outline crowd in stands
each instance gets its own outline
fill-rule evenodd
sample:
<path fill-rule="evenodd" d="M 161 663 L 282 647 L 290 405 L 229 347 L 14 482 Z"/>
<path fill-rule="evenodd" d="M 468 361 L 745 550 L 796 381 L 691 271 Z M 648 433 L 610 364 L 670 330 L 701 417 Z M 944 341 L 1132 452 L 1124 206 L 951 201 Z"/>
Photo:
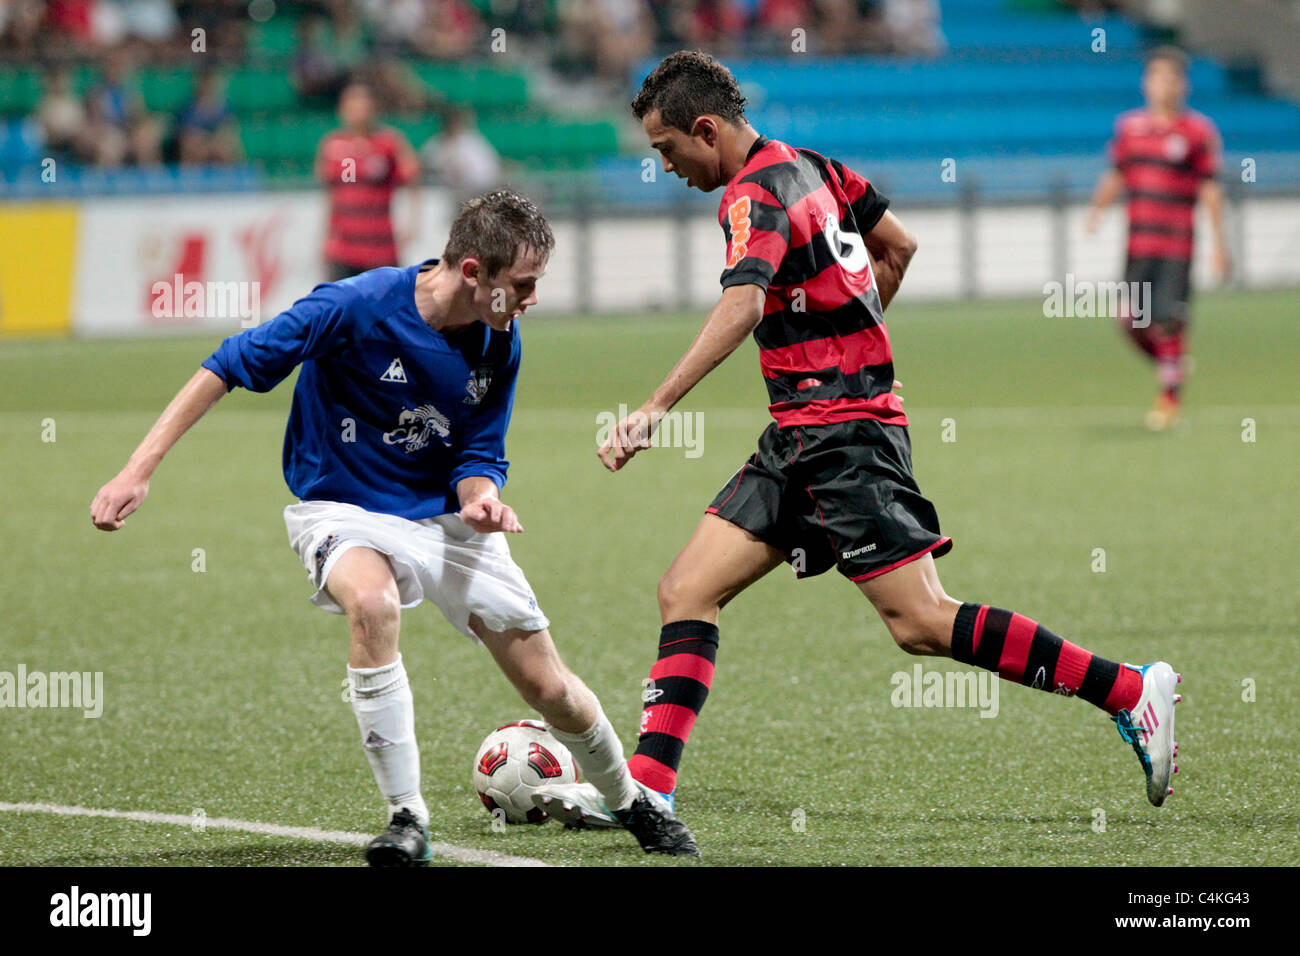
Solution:
<path fill-rule="evenodd" d="M 494 53 L 551 67 L 569 79 L 588 78 L 604 83 L 615 98 L 624 94 L 637 65 L 658 51 L 701 46 L 722 55 L 840 54 L 863 51 L 933 55 L 943 51 L 937 0 L 374 0 L 0 0 L 0 61 L 42 69 L 42 97 L 34 118 L 49 149 L 79 162 L 102 167 L 149 166 L 164 162 L 226 164 L 242 160 L 238 131 L 224 95 L 225 70 L 257 57 L 251 38 L 255 30 L 276 16 L 294 30 L 284 63 L 300 100 L 309 108 L 331 109 L 349 81 L 365 81 L 386 112 L 438 111 L 448 122 L 454 142 L 470 143 L 474 118 L 455 111 L 413 74 L 410 59 L 450 62 L 486 59 Z M 139 94 L 138 70 L 144 67 L 194 65 L 199 54 L 193 95 L 185 106 L 170 116 L 149 113 Z M 91 88 L 74 81 L 74 70 L 89 64 L 97 68 Z"/>
<path fill-rule="evenodd" d="M 225 100 L 224 75 L 216 69 L 200 72 L 188 102 L 171 118 L 147 111 L 136 84 L 131 54 L 120 48 L 103 57 L 100 80 L 81 96 L 76 92 L 70 67 L 52 67 L 45 72 L 42 97 L 33 117 L 47 150 L 55 157 L 108 170 L 125 166 L 152 167 L 166 162 L 206 165 L 230 165 L 243 159 L 235 122 Z"/>
<path fill-rule="evenodd" d="M 0 0 L 0 53 L 8 59 L 36 56 L 43 62 L 73 60 L 127 46 L 141 62 L 177 61 L 189 52 L 194 30 L 203 30 L 206 52 L 219 62 L 233 63 L 245 56 L 249 31 L 274 16 L 300 18 L 299 42 L 316 51 L 309 67 L 325 75 L 373 56 L 413 56 L 451 62 L 500 52 L 530 54 L 562 65 L 624 80 L 631 64 L 656 51 L 703 45 L 721 54 L 742 51 L 772 55 L 812 52 L 830 54 L 860 51 L 931 53 L 941 50 L 940 0 L 293 0 L 90 0 Z"/>

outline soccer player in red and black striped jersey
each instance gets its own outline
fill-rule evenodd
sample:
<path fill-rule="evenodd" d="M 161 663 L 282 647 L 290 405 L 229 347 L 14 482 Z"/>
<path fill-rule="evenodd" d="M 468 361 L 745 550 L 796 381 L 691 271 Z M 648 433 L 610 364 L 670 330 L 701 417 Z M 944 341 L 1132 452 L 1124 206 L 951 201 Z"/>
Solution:
<path fill-rule="evenodd" d="M 315 176 L 328 190 L 330 211 L 324 253 L 329 281 L 338 281 L 366 270 L 398 264 L 398 241 L 394 232 L 391 209 L 392 196 L 398 188 L 418 182 L 419 162 L 408 140 L 399 130 L 376 124 L 377 107 L 372 91 L 365 83 L 350 83 L 340 95 L 339 114 L 343 127 L 324 137 L 316 153 Z M 407 228 L 412 228 L 418 206 L 412 203 L 412 221 Z"/>
<path fill-rule="evenodd" d="M 836 567 L 874 605 L 897 644 L 909 653 L 952 657 L 1027 686 L 1084 699 L 1111 715 L 1143 763 L 1150 802 L 1162 804 L 1173 769 L 1172 717 L 1177 675 L 1164 661 L 1141 668 L 1105 660 L 1059 637 L 1030 618 L 981 603 L 963 603 L 945 594 L 933 560 L 953 547 L 913 477 L 906 415 L 894 390 L 893 358 L 883 315 L 918 244 L 867 179 L 832 159 L 761 136 L 744 118 L 744 99 L 730 70 L 701 52 L 680 52 L 665 59 L 648 77 L 632 106 L 664 167 L 703 192 L 725 187 L 718 215 L 728 244 L 722 296 L 689 349 L 648 401 L 617 426 L 598 454 L 616 472 L 649 443 L 656 422 L 751 334 L 756 338 L 773 421 L 759 438 L 757 450 L 723 486 L 658 586 L 662 624 L 658 656 L 644 700 L 638 749 L 629 762 L 634 778 L 671 800 L 683 749 L 711 686 L 719 644 L 719 609 L 784 561 L 805 578 Z M 547 788 L 538 801 L 573 825 L 609 823 L 592 787 L 577 784 Z"/>
<path fill-rule="evenodd" d="M 1222 279 L 1231 271 L 1222 218 L 1222 188 L 1215 178 L 1219 169 L 1221 146 L 1219 133 L 1210 119 L 1184 106 L 1188 86 L 1186 56 L 1177 48 L 1161 47 L 1148 55 L 1143 78 L 1144 107 L 1120 115 L 1109 151 L 1112 165 L 1096 184 L 1086 230 L 1095 232 L 1102 212 L 1123 191 L 1127 196 L 1128 230 L 1126 283 L 1144 283 L 1146 310 L 1139 319 L 1127 314 L 1118 316 L 1121 326 L 1136 344 L 1156 365 L 1161 389 L 1146 420 L 1152 430 L 1164 430 L 1180 419 L 1180 391 L 1186 377 L 1188 320 L 1195 212 L 1198 203 L 1204 203 L 1212 228 L 1214 268 Z"/>

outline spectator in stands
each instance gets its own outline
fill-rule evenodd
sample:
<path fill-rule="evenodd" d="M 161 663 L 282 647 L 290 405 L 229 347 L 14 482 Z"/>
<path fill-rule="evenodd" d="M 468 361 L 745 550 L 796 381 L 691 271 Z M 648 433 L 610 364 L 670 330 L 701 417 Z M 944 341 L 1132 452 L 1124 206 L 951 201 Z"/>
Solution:
<path fill-rule="evenodd" d="M 348 67 L 337 58 L 329 43 L 328 34 L 328 22 L 324 16 L 307 16 L 299 19 L 296 24 L 297 45 L 292 66 L 292 81 L 299 98 L 334 103 L 348 81 L 349 75 Z"/>
<path fill-rule="evenodd" d="M 892 52 L 909 55 L 938 56 L 946 52 L 947 44 L 940 28 L 940 11 L 938 0 L 883 0 L 882 26 L 888 35 Z"/>
<path fill-rule="evenodd" d="M 884 45 L 873 42 L 877 34 L 871 16 L 876 12 L 875 3 L 863 3 L 859 0 L 816 0 L 817 25 L 816 36 L 816 52 L 825 55 L 843 54 L 878 48 Z"/>
<path fill-rule="evenodd" d="M 188 54 L 195 30 L 202 30 L 205 62 L 235 65 L 246 59 L 247 34 L 252 21 L 247 0 L 177 0 L 176 5 L 178 17 L 184 26 L 185 49 Z"/>
<path fill-rule="evenodd" d="M 35 52 L 45 23 L 46 13 L 46 4 L 41 0 L 9 0 L 0 5 L 0 47 L 6 51 L 6 59 L 18 54 L 30 55 Z"/>
<path fill-rule="evenodd" d="M 50 0 L 46 13 L 47 24 L 57 34 L 71 41 L 88 46 L 95 42 L 94 8 L 97 0 Z"/>
<path fill-rule="evenodd" d="M 435 183 L 448 187 L 459 195 L 469 196 L 484 193 L 503 184 L 502 164 L 498 153 L 477 128 L 472 113 L 464 109 L 455 108 L 449 112 L 444 130 L 424 144 L 421 150 L 422 165 Z"/>
<path fill-rule="evenodd" d="M 87 116 L 84 104 L 74 91 L 69 71 L 65 69 L 50 70 L 46 76 L 42 98 L 38 105 L 35 118 L 46 149 L 54 153 L 71 157 L 76 155 L 87 124 Z"/>
<path fill-rule="evenodd" d="M 654 22 L 645 0 L 569 0 L 561 8 L 561 21 L 564 40 L 574 61 L 591 69 L 598 77 L 621 85 L 625 82 L 632 64 L 650 54 L 654 40 Z"/>
<path fill-rule="evenodd" d="M 132 77 L 132 68 L 127 54 L 120 49 L 109 54 L 105 62 L 103 78 L 88 98 L 89 116 L 83 152 L 88 161 L 100 166 L 113 167 L 129 163 L 141 166 L 154 166 L 161 162 L 161 126 L 156 118 L 147 112 Z"/>
<path fill-rule="evenodd" d="M 476 9 L 465 0 L 426 0 L 425 14 L 420 23 L 420 28 L 409 38 L 416 53 L 435 59 L 446 60 L 460 60 L 477 54 L 488 53 L 486 46 L 478 47 L 482 32 L 482 24 Z"/>
<path fill-rule="evenodd" d="M 382 112 L 409 113 L 429 110 L 441 105 L 441 98 L 432 93 L 413 71 L 409 64 L 395 56 L 383 56 L 372 60 L 353 73 L 353 77 L 370 87 Z"/>
<path fill-rule="evenodd" d="M 426 13 L 426 0 L 361 0 L 361 13 L 370 27 L 375 49 L 380 53 L 393 54 L 408 51 L 411 37 L 421 29 Z"/>
<path fill-rule="evenodd" d="M 759 6 L 756 24 L 765 46 L 779 53 L 790 53 L 795 39 L 794 30 L 803 29 L 805 37 L 815 31 L 815 12 L 811 0 L 763 0 Z"/>
<path fill-rule="evenodd" d="M 173 5 L 169 0 L 119 0 L 125 35 L 135 41 L 151 54 L 160 53 L 178 35 L 180 23 Z"/>
<path fill-rule="evenodd" d="M 704 47 L 722 54 L 736 49 L 742 43 L 751 22 L 757 15 L 759 0 L 676 0 L 667 6 L 671 13 L 667 22 L 672 34 L 669 45 Z"/>
<path fill-rule="evenodd" d="M 194 97 L 178 117 L 179 159 L 182 164 L 217 165 L 229 165 L 241 161 L 242 153 L 234 117 L 228 106 L 225 93 L 225 77 L 215 69 L 201 73 Z"/>

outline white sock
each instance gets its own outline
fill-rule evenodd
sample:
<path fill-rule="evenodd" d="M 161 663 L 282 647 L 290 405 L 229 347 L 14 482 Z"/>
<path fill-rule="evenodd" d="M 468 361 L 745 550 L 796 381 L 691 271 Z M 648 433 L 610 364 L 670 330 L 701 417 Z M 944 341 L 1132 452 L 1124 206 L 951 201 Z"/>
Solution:
<path fill-rule="evenodd" d="M 400 654 L 395 662 L 378 668 L 347 668 L 352 707 L 359 726 L 363 746 L 380 790 L 387 802 L 389 817 L 404 806 L 426 827 L 430 816 L 420 792 L 420 767 L 418 746 L 415 738 L 413 698 Z"/>
<path fill-rule="evenodd" d="M 589 730 L 579 733 L 564 732 L 547 723 L 549 732 L 570 750 L 583 777 L 597 787 L 609 809 L 624 809 L 631 805 L 640 793 L 628 769 L 621 741 L 597 701 L 597 718 Z"/>

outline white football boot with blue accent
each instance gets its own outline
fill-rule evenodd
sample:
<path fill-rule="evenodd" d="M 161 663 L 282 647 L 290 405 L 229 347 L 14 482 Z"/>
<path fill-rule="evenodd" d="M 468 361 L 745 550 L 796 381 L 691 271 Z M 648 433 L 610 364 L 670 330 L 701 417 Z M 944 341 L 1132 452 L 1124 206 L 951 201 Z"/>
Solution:
<path fill-rule="evenodd" d="M 1133 710 L 1122 709 L 1114 719 L 1121 737 L 1132 746 L 1140 761 L 1147 779 L 1147 795 L 1150 802 L 1158 808 L 1173 791 L 1169 779 L 1179 770 L 1176 762 L 1178 745 L 1174 738 L 1174 707 L 1183 699 L 1174 690 L 1182 678 L 1168 663 L 1162 661 L 1142 666 L 1123 664 L 1142 675 L 1144 691 Z"/>
<path fill-rule="evenodd" d="M 589 783 L 542 785 L 532 793 L 532 802 L 537 807 L 572 829 L 621 828 L 628 830 L 637 840 L 645 852 L 700 858 L 700 851 L 688 828 L 673 815 L 671 802 L 666 796 L 634 780 L 640 792 L 633 804 L 624 810 L 612 811 L 605 805 L 597 788 Z"/>
<path fill-rule="evenodd" d="M 545 784 L 537 787 L 532 795 L 533 804 L 567 827 L 577 829 L 622 828 L 621 824 L 605 804 L 597 788 L 589 782 L 566 784 Z M 663 806 L 671 813 L 673 809 L 672 796 L 662 794 L 649 788 L 640 782 L 634 781 L 639 789 L 649 797 L 653 804 Z"/>

